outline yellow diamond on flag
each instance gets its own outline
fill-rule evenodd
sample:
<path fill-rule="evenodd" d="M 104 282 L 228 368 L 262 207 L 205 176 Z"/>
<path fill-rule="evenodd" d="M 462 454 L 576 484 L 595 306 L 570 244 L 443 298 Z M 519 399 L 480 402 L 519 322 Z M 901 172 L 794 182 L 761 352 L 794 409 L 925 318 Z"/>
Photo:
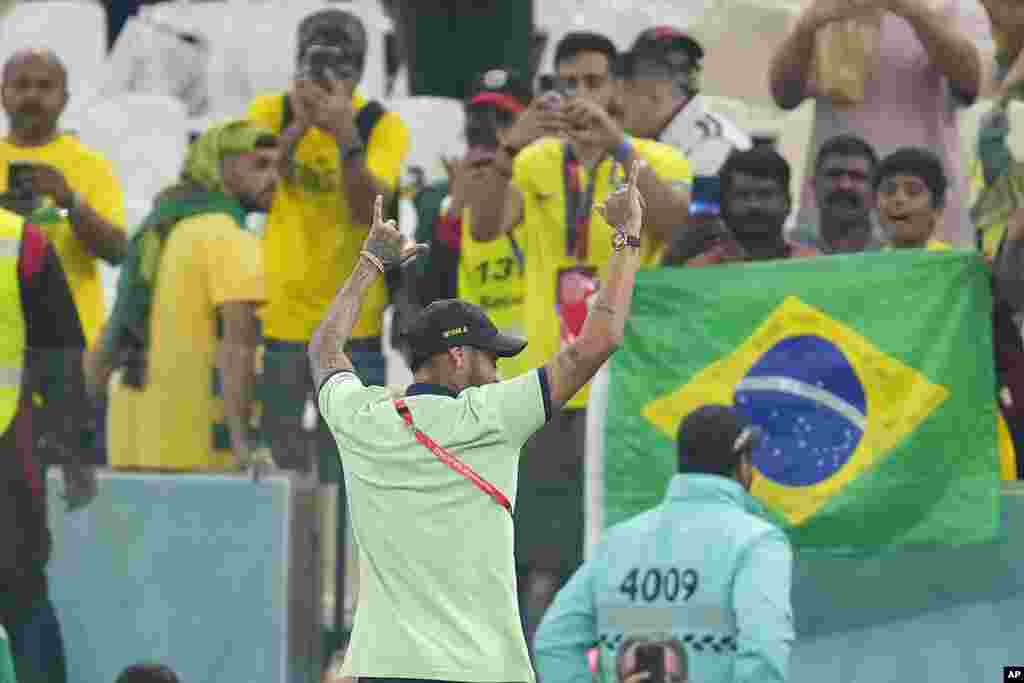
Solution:
<path fill-rule="evenodd" d="M 754 455 L 755 477 L 751 493 L 797 526 L 808 520 L 849 483 L 873 467 L 917 429 L 949 396 L 948 388 L 929 381 L 921 372 L 883 352 L 854 330 L 793 296 L 786 298 L 746 340 L 725 357 L 705 367 L 675 391 L 652 401 L 643 408 L 643 416 L 673 441 L 681 418 L 706 403 L 735 405 L 739 411 L 764 429 L 765 439 Z"/>

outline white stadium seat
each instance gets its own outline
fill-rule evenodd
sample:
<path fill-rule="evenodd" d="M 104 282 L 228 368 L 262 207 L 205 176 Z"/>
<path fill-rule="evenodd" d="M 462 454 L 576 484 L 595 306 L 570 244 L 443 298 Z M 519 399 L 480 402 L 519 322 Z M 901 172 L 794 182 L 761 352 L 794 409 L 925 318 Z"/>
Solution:
<path fill-rule="evenodd" d="M 295 71 L 296 29 L 304 17 L 322 8 L 334 7 L 346 10 L 360 17 L 367 29 L 368 47 L 365 70 L 360 90 L 366 97 L 383 98 L 385 83 L 384 36 L 392 24 L 374 2 L 328 2 L 324 0 L 290 0 L 286 2 L 250 3 L 246 2 L 162 3 L 144 8 L 145 17 L 183 30 L 200 33 L 210 42 L 209 87 L 212 110 L 237 115 L 243 114 L 252 98 L 261 93 L 287 88 Z"/>
<path fill-rule="evenodd" d="M 106 79 L 107 26 L 105 10 L 99 3 L 79 0 L 41 0 L 30 2 L 18 2 L 0 22 L 0 63 L 5 62 L 16 51 L 27 48 L 49 48 L 61 58 L 69 72 L 69 88 L 73 101 L 87 99 Z"/>
<path fill-rule="evenodd" d="M 79 128 L 79 135 L 82 140 L 102 152 L 114 165 L 124 187 L 126 197 L 137 213 L 140 207 L 145 207 L 158 192 L 177 178 L 183 162 L 187 144 L 187 122 L 184 104 L 178 99 L 168 96 L 129 93 L 97 101 L 85 114 Z"/>
<path fill-rule="evenodd" d="M 387 104 L 388 108 L 398 113 L 410 130 L 410 152 L 406 162 L 406 169 L 420 168 L 425 173 L 427 183 L 447 178 L 441 158 L 464 154 L 465 144 L 463 139 L 464 115 L 462 102 L 454 98 L 418 96 L 390 100 Z"/>

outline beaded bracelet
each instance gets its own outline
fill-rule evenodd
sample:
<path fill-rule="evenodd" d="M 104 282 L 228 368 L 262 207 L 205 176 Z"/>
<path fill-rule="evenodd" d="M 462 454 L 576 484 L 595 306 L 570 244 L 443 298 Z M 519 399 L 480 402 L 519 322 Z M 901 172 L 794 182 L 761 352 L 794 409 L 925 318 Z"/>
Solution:
<path fill-rule="evenodd" d="M 359 253 L 368 260 L 372 264 L 383 274 L 385 273 L 385 268 L 383 263 L 380 258 L 366 250 L 363 250 Z"/>

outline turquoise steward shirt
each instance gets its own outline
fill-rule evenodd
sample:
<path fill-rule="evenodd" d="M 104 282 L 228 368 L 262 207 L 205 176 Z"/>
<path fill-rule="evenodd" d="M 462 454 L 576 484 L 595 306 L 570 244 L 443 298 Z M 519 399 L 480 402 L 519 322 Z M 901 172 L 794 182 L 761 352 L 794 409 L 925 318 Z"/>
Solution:
<path fill-rule="evenodd" d="M 593 557 L 582 566 L 558 594 L 536 633 L 534 644 L 536 670 L 543 683 L 592 683 L 585 652 L 598 645 L 603 680 L 615 681 L 615 661 L 623 641 L 634 636 L 673 636 L 683 644 L 688 658 L 689 680 L 702 683 L 775 683 L 787 680 L 789 659 L 794 633 L 791 597 L 792 549 L 783 531 L 759 516 L 764 509 L 735 480 L 713 475 L 682 474 L 672 477 L 663 504 L 609 529 Z"/>

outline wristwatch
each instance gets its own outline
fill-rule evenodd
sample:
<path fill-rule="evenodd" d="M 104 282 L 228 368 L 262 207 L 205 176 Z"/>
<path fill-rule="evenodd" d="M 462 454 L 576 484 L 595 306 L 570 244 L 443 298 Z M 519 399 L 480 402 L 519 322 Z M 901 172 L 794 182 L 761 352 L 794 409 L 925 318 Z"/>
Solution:
<path fill-rule="evenodd" d="M 641 240 L 639 236 L 631 235 L 620 229 L 617 229 L 612 236 L 612 246 L 615 251 L 621 251 L 627 246 L 637 248 L 641 248 Z"/>
<path fill-rule="evenodd" d="M 344 146 L 341 151 L 342 160 L 346 162 L 359 155 L 365 151 L 365 147 L 362 139 L 358 136 L 356 136 L 355 140 L 350 144 Z"/>

